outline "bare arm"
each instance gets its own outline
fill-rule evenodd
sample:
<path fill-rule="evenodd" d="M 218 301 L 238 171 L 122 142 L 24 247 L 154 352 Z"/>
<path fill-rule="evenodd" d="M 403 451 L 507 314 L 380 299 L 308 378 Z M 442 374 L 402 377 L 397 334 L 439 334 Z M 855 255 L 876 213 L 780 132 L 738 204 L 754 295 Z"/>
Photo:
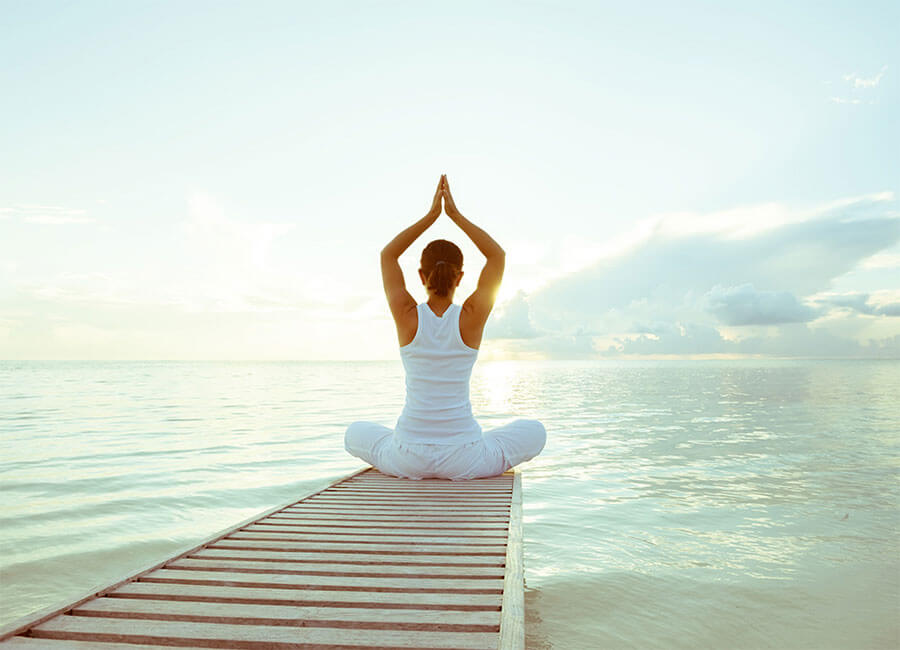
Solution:
<path fill-rule="evenodd" d="M 479 277 L 477 288 L 463 305 L 464 309 L 471 310 L 478 316 L 482 323 L 486 321 L 495 301 L 501 283 L 505 265 L 505 252 L 495 240 L 482 229 L 474 224 L 461 214 L 457 208 L 450 193 L 449 184 L 445 178 L 442 192 L 446 211 L 448 215 L 463 231 L 467 235 L 486 258 L 486 262 Z"/>
<path fill-rule="evenodd" d="M 401 267 L 398 260 L 400 256 L 423 232 L 435 222 L 442 212 L 441 199 L 441 194 L 444 176 L 440 180 L 430 209 L 424 217 L 402 231 L 387 244 L 381 251 L 381 265 L 384 288 L 390 309 L 395 321 L 399 323 L 401 317 L 416 306 L 416 302 L 406 289 Z"/>

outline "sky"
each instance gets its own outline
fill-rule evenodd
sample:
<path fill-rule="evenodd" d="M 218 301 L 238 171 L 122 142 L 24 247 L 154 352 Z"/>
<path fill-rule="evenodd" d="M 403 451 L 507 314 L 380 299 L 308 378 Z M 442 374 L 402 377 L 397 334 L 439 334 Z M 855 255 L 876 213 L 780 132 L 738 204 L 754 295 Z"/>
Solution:
<path fill-rule="evenodd" d="M 481 359 L 556 359 L 758 357 L 900 358 L 900 46 L 893 29 L 900 21 L 897 2 L 276 2 L 0 0 L 0 359 L 396 359 L 398 341 L 382 290 L 378 253 L 397 233 L 426 214 L 442 172 L 462 213 L 493 236 L 507 252 L 505 278 L 481 346 Z M 428 298 L 415 271 L 425 243 L 444 237 L 461 245 L 465 274 L 454 300 L 460 304 L 474 289 L 484 258 L 445 214 L 400 257 L 408 288 L 419 303 Z"/>

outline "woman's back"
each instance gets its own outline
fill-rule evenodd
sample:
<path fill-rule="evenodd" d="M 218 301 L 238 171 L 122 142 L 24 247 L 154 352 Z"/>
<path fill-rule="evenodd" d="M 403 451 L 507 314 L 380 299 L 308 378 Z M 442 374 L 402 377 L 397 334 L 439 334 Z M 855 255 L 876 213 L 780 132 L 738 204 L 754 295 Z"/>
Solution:
<path fill-rule="evenodd" d="M 465 444 L 481 439 L 482 429 L 473 416 L 469 395 L 469 380 L 479 351 L 463 343 L 459 328 L 460 305 L 450 304 L 441 316 L 437 316 L 426 302 L 417 305 L 418 324 L 415 336 L 409 344 L 399 348 L 406 375 L 406 402 L 395 428 L 398 441 L 409 444 Z"/>

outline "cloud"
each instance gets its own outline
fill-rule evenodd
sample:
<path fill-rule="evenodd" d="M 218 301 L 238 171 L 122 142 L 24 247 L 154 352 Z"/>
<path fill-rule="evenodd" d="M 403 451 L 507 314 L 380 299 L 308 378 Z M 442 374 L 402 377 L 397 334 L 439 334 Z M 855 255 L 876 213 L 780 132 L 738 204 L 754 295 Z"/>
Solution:
<path fill-rule="evenodd" d="M 831 103 L 856 105 L 864 103 L 873 104 L 876 102 L 872 99 L 865 101 L 861 98 L 860 92 L 864 95 L 879 85 L 889 66 L 884 65 L 875 76 L 867 77 L 863 77 L 855 73 L 842 75 L 842 79 L 848 86 L 848 90 L 853 94 L 850 96 L 833 96 L 828 99 Z"/>
<path fill-rule="evenodd" d="M 612 309 L 629 309 L 635 301 L 648 300 L 658 307 L 683 309 L 716 286 L 738 286 L 748 283 L 765 290 L 788 291 L 801 297 L 825 289 L 831 280 L 853 269 L 860 261 L 900 240 L 900 219 L 888 215 L 891 201 L 866 197 L 834 209 L 830 205 L 811 218 L 779 225 L 742 237 L 720 232 L 701 232 L 669 236 L 655 232 L 629 250 L 600 260 L 580 271 L 561 277 L 529 296 L 535 326 L 542 329 L 556 329 L 569 321 L 602 316 Z"/>
<path fill-rule="evenodd" d="M 799 325 L 812 331 L 837 331 L 837 320 L 849 304 L 821 299 L 835 281 L 900 241 L 900 221 L 892 193 L 881 193 L 801 209 L 769 204 L 761 206 L 758 220 L 752 206 L 719 214 L 667 216 L 648 226 L 646 222 L 635 227 L 643 236 L 633 239 L 627 248 L 605 255 L 580 270 L 555 278 L 534 292 L 518 295 L 499 310 L 503 314 L 494 333 L 529 334 L 529 342 L 514 348 L 551 357 L 560 354 L 621 354 L 788 354 L 794 342 L 810 353 L 815 349 L 796 338 L 785 338 L 782 332 Z M 818 334 L 822 349 L 838 355 L 866 355 L 882 348 L 832 333 L 840 345 L 824 334 Z M 897 308 L 892 301 L 868 302 L 854 298 L 858 313 L 880 318 L 894 314 Z M 592 342 L 562 349 L 558 342 L 581 335 Z M 742 227 L 743 222 L 757 224 L 751 228 Z"/>
<path fill-rule="evenodd" d="M 343 305 L 343 297 L 352 292 L 335 278 L 315 273 L 299 273 L 296 265 L 288 266 L 280 264 L 274 249 L 276 243 L 296 228 L 296 223 L 267 221 L 244 221 L 227 216 L 225 208 L 214 196 L 198 190 L 189 196 L 186 217 L 177 226 L 181 256 L 188 261 L 180 271 L 182 275 L 190 275 L 190 280 L 181 284 L 180 292 L 186 295 L 185 303 L 191 312 L 262 312 L 289 311 Z"/>
<path fill-rule="evenodd" d="M 119 306 L 151 306 L 195 314 L 201 312 L 229 313 L 288 312 L 347 307 L 346 292 L 331 279 L 312 273 L 299 273 L 296 268 L 285 268 L 274 261 L 273 249 L 276 241 L 295 228 L 295 224 L 280 222 L 250 222 L 229 218 L 215 197 L 196 191 L 188 198 L 186 215 L 176 223 L 172 233 L 173 246 L 165 251 L 165 264 L 149 267 L 139 264 L 112 272 L 60 272 L 50 277 L 24 282 L 18 286 L 27 296 L 44 302 L 92 304 L 104 308 Z M 22 206 L 35 212 L 48 210 L 50 206 Z"/>
<path fill-rule="evenodd" d="M 530 320 L 530 310 L 526 298 L 525 292 L 520 290 L 514 297 L 505 303 L 500 313 L 495 315 L 489 320 L 485 329 L 484 339 L 526 339 L 533 338 L 539 335 Z"/>
<path fill-rule="evenodd" d="M 858 98 L 846 98 L 837 96 L 833 96 L 829 98 L 832 103 L 845 104 L 860 104 L 863 102 Z"/>
<path fill-rule="evenodd" d="M 868 269 L 900 269 L 900 254 L 894 254 L 885 252 L 876 254 L 865 260 L 861 266 L 861 268 Z"/>
<path fill-rule="evenodd" d="M 86 215 L 88 210 L 80 209 L 75 209 L 58 206 L 20 204 L 13 207 L 0 208 L 0 219 L 6 219 L 15 218 L 23 222 L 48 225 L 93 223 L 95 219 Z"/>
<path fill-rule="evenodd" d="M 782 327 L 773 336 L 755 336 L 740 340 L 726 340 L 715 328 L 694 324 L 681 326 L 659 336 L 640 335 L 621 338 L 603 352 L 602 356 L 620 356 L 645 355 L 662 356 L 666 355 L 697 356 L 714 355 L 834 358 L 900 358 L 900 335 L 862 342 L 836 335 L 826 330 L 802 324 L 794 324 Z"/>
<path fill-rule="evenodd" d="M 850 293 L 846 294 L 833 295 L 816 299 L 816 302 L 822 305 L 846 309 L 865 315 L 900 316 L 900 302 L 892 302 L 881 304 L 876 304 L 870 303 L 870 294 L 866 293 Z"/>
<path fill-rule="evenodd" d="M 614 342 L 601 354 L 605 356 L 634 355 L 654 355 L 658 354 L 688 356 L 735 353 L 728 342 L 724 339 L 716 328 L 705 324 L 687 323 L 675 323 L 662 327 L 657 327 L 655 333 L 643 333 L 632 336 L 617 337 Z"/>
<path fill-rule="evenodd" d="M 710 310 L 722 323 L 732 326 L 755 325 L 771 325 L 812 321 L 821 311 L 799 302 L 793 294 L 787 291 L 757 291 L 752 284 L 747 283 L 736 287 L 725 288 L 717 285 L 705 295 Z"/>
<path fill-rule="evenodd" d="M 876 75 L 866 78 L 857 75 L 856 73 L 846 74 L 842 76 L 843 80 L 851 83 L 853 88 L 872 88 L 878 86 L 880 82 L 889 67 L 885 64 Z"/>

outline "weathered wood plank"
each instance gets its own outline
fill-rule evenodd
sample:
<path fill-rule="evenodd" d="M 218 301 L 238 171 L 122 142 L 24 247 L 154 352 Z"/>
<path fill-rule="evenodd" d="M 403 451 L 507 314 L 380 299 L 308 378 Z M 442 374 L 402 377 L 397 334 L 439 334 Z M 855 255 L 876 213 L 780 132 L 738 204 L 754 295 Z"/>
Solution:
<path fill-rule="evenodd" d="M 502 603 L 500 636 L 498 650 L 524 650 L 524 578 L 522 536 L 522 499 L 521 472 L 516 471 L 515 475 L 509 538 L 506 557 L 506 569 Z"/>
<path fill-rule="evenodd" d="M 497 594 L 415 593 L 398 593 L 273 589 L 235 586 L 231 587 L 211 585 L 191 585 L 168 583 L 133 582 L 122 586 L 107 596 L 123 598 L 145 598 L 161 600 L 204 600 L 208 602 L 249 602 L 257 604 L 274 604 L 279 605 L 292 603 L 303 606 L 341 607 L 350 606 L 362 608 L 433 609 L 445 609 L 458 611 L 501 610 L 501 596 Z"/>
<path fill-rule="evenodd" d="M 427 512 L 441 512 L 456 515 L 471 514 L 481 516 L 490 514 L 507 516 L 509 512 L 508 504 L 494 504 L 490 506 L 470 506 L 453 503 L 437 503 L 386 501 L 378 504 L 372 503 L 347 501 L 333 502 L 318 501 L 300 504 L 283 510 L 278 514 L 290 514 L 298 512 L 321 511 L 335 511 L 348 510 L 357 512 L 364 508 L 366 512 L 379 513 L 396 513 L 401 514 L 410 513 L 423 514 Z"/>
<path fill-rule="evenodd" d="M 233 540 L 225 539 L 210 545 L 210 548 L 238 548 L 250 550 L 273 549 L 284 551 L 317 552 L 330 553 L 336 552 L 370 554 L 433 554 L 454 555 L 458 554 L 471 555 L 505 555 L 505 551 L 494 546 L 461 545 L 452 547 L 434 547 L 429 545 L 409 543 L 399 544 L 368 544 L 364 545 L 344 542 L 325 543 L 301 542 L 276 542 L 245 540 Z"/>
<path fill-rule="evenodd" d="M 352 509 L 357 510 L 361 508 L 374 510 L 391 509 L 395 510 L 402 507 L 406 509 L 433 510 L 445 511 L 458 516 L 468 513 L 477 514 L 481 511 L 487 511 L 491 513 L 507 513 L 509 506 L 509 497 L 504 502 L 479 504 L 475 505 L 449 501 L 427 501 L 415 500 L 387 499 L 380 501 L 369 501 L 362 499 L 342 499 L 311 501 L 304 501 L 290 506 L 277 513 L 272 513 L 272 517 L 295 509 L 326 508 L 340 510 Z"/>
<path fill-rule="evenodd" d="M 391 521 L 401 523 L 416 523 L 423 522 L 446 523 L 488 523 L 508 520 L 508 515 L 504 514 L 492 515 L 457 514 L 449 513 L 443 516 L 411 513 L 407 516 L 402 514 L 370 514 L 350 511 L 329 513 L 325 511 L 306 510 L 298 513 L 287 515 L 270 516 L 265 520 L 274 522 L 306 520 L 310 519 L 372 521 Z"/>
<path fill-rule="evenodd" d="M 408 537 L 430 537 L 438 535 L 442 538 L 483 538 L 494 539 L 505 542 L 507 538 L 505 529 L 501 530 L 463 529 L 440 529 L 430 532 L 426 529 L 353 529 L 324 526 L 320 527 L 308 526 L 279 526 L 252 524 L 240 530 L 241 534 L 247 532 L 290 533 L 309 535 L 354 536 L 361 534 L 365 535 L 395 538 Z"/>
<path fill-rule="evenodd" d="M 223 539 L 222 542 L 241 541 L 263 541 L 270 542 L 283 541 L 295 543 L 328 544 L 357 544 L 381 546 L 388 545 L 394 547 L 407 545 L 422 546 L 506 546 L 505 540 L 493 538 L 479 537 L 410 536 L 404 535 L 371 535 L 364 533 L 337 536 L 329 534 L 324 535 L 304 534 L 287 531 L 264 532 L 258 531 L 238 531 Z"/>
<path fill-rule="evenodd" d="M 447 522 L 443 521 L 433 522 L 378 521 L 357 523 L 350 521 L 344 522 L 326 519 L 324 524 L 317 519 L 301 518 L 295 517 L 289 520 L 283 519 L 277 520 L 265 519 L 255 522 L 256 526 L 300 527 L 321 526 L 328 526 L 333 528 L 354 529 L 391 530 L 476 530 L 505 531 L 509 524 L 503 519 L 493 520 L 486 522 L 463 522 L 457 521 Z"/>
<path fill-rule="evenodd" d="M 32 635 L 38 637 L 140 643 L 163 643 L 168 639 L 195 641 L 254 642 L 258 647 L 285 650 L 307 644 L 369 647 L 454 649 L 459 648 L 483 650 L 495 647 L 497 635 L 492 633 L 365 630 L 244 625 L 165 621 L 145 621 L 77 616 L 58 616 L 32 629 Z"/>
<path fill-rule="evenodd" d="M 427 565 L 436 563 L 458 565 L 472 564 L 486 566 L 502 566 L 505 561 L 505 555 L 467 555 L 423 554 L 361 555 L 353 553 L 325 553 L 283 552 L 271 550 L 250 551 L 242 549 L 219 549 L 212 547 L 202 550 L 203 556 L 220 558 L 227 557 L 268 558 L 298 562 L 311 562 L 329 564 L 337 562 L 347 562 L 371 565 L 376 564 L 404 564 Z"/>
<path fill-rule="evenodd" d="M 500 545 L 505 547 L 506 542 L 505 538 L 481 536 L 433 536 L 390 534 L 375 535 L 364 533 L 349 533 L 339 534 L 331 533 L 299 532 L 287 530 L 273 531 L 245 530 L 230 535 L 224 539 L 233 540 L 256 540 L 334 543 L 339 542 L 355 543 L 426 544 L 442 546 L 453 546 L 462 544 L 485 545 Z"/>
<path fill-rule="evenodd" d="M 480 501 L 467 501 L 452 499 L 419 499 L 382 497 L 374 498 L 356 498 L 336 496 L 327 498 L 307 500 L 290 508 L 302 506 L 350 504 L 354 506 L 375 507 L 383 507 L 387 505 L 417 506 L 428 508 L 447 509 L 451 508 L 471 510 L 488 509 L 504 509 L 509 507 L 509 497 Z"/>
<path fill-rule="evenodd" d="M 510 495 L 512 486 L 494 487 L 460 487 L 452 489 L 448 489 L 437 487 L 424 487 L 420 488 L 400 486 L 393 484 L 385 486 L 375 486 L 351 484 L 336 486 L 330 490 L 335 493 L 386 494 L 417 495 L 417 494 L 430 495 L 469 495 L 473 496 L 482 495 Z"/>
<path fill-rule="evenodd" d="M 402 565 L 383 564 L 373 565 L 326 562 L 324 566 L 301 562 L 293 562 L 289 560 L 265 561 L 249 559 L 222 560 L 205 557 L 199 558 L 194 557 L 176 560 L 168 564 L 166 568 L 190 568 L 224 570 L 252 570 L 282 572 L 292 572 L 308 575 L 365 575 L 374 577 L 387 576 L 410 576 L 428 578 L 504 579 L 504 569 L 499 565 L 488 567 L 469 565 L 444 566 Z"/>
<path fill-rule="evenodd" d="M 385 497 L 395 496 L 403 498 L 444 499 L 480 500 L 504 498 L 508 499 L 511 494 L 511 490 L 493 491 L 484 490 L 451 492 L 435 490 L 431 491 L 427 490 L 418 491 L 412 490 L 400 490 L 372 488 L 348 488 L 340 490 L 336 489 L 329 493 L 329 496 L 364 498 Z"/>
<path fill-rule="evenodd" d="M 452 502 L 428 503 L 419 501 L 409 502 L 393 500 L 388 500 L 378 503 L 369 503 L 362 501 L 321 501 L 305 502 L 286 509 L 277 514 L 290 514 L 297 511 L 328 510 L 349 510 L 357 512 L 364 509 L 373 513 L 390 512 L 408 513 L 412 514 L 438 511 L 445 513 L 449 516 L 459 516 L 474 515 L 478 516 L 495 515 L 508 516 L 509 510 L 508 504 L 497 504 L 474 506 Z"/>
<path fill-rule="evenodd" d="M 161 569 L 142 577 L 141 582 L 175 583 L 188 584 L 216 583 L 225 586 L 241 586 L 265 588 L 283 588 L 319 590 L 401 592 L 468 593 L 502 593 L 503 580 L 471 580 L 425 579 L 408 576 L 394 576 L 387 578 L 349 577 L 262 573 L 241 573 L 195 569 Z"/>
<path fill-rule="evenodd" d="M 3 642 L 3 650 L 172 650 L 172 645 L 143 645 L 137 646 L 133 644 L 105 643 L 100 644 L 96 642 L 55 639 L 47 639 L 19 636 L 14 636 Z M 194 646 L 178 645 L 179 650 L 208 650 L 208 646 Z"/>
<path fill-rule="evenodd" d="M 513 471 L 510 470 L 500 475 L 492 477 L 487 477 L 462 481 L 455 481 L 443 478 L 407 479 L 398 479 L 373 468 L 364 475 L 355 478 L 355 480 L 380 479 L 398 480 L 412 484 L 420 484 L 435 483 L 449 485 L 460 483 L 465 484 L 481 484 L 499 481 L 512 481 Z"/>
<path fill-rule="evenodd" d="M 481 627 L 482 632 L 499 631 L 500 611 L 481 611 L 463 612 L 419 609 L 376 609 L 321 607 L 302 607 L 286 605 L 268 605 L 131 599 L 103 597 L 86 602 L 72 610 L 73 615 L 116 616 L 124 618 L 162 617 L 166 620 L 193 620 L 201 623 L 203 618 L 232 619 L 225 622 L 248 624 L 274 624 L 325 627 L 344 627 L 358 623 L 369 624 L 359 626 L 377 630 L 377 623 L 383 623 L 382 629 L 433 629 L 437 626 L 458 627 Z"/>

